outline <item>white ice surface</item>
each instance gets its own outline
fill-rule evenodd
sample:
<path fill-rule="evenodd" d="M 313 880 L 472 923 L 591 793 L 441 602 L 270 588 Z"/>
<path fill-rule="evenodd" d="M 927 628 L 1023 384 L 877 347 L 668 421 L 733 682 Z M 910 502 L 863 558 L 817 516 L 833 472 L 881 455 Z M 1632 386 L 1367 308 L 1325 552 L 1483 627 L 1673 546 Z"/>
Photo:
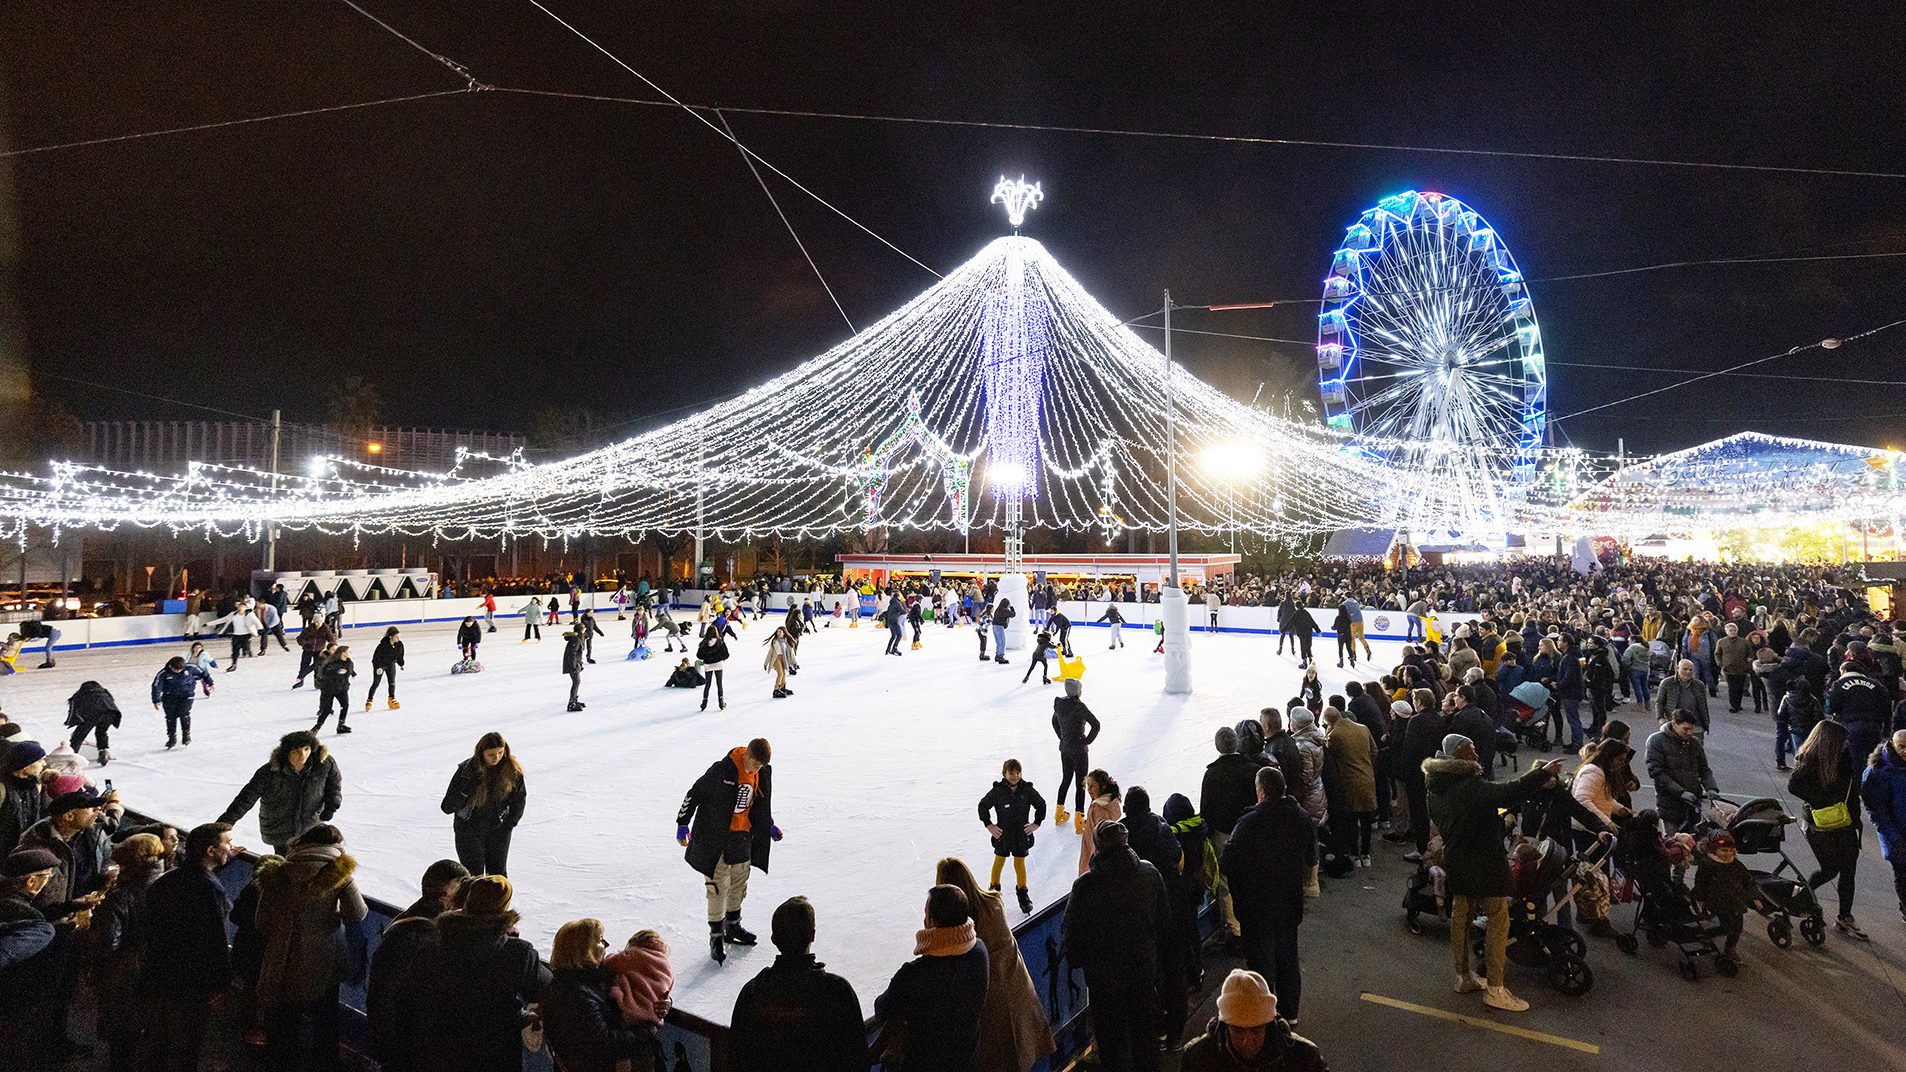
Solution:
<path fill-rule="evenodd" d="M 401 710 L 362 710 L 378 628 L 346 631 L 360 675 L 353 687 L 353 735 L 323 737 L 343 769 L 346 799 L 338 818 L 364 891 L 401 907 L 415 898 L 417 878 L 432 860 L 454 856 L 450 820 L 437 807 L 451 773 L 485 730 L 502 730 L 527 770 L 528 814 L 516 832 L 509 866 L 524 935 L 546 953 L 555 928 L 570 918 L 599 917 L 616 945 L 642 927 L 658 928 L 672 944 L 677 1006 L 725 1024 L 738 988 L 774 957 L 766 936 L 772 907 L 795 893 L 809 896 L 818 912 L 817 954 L 870 1004 L 911 949 L 936 860 L 957 854 L 985 881 L 992 854 L 975 806 L 1011 755 L 1053 805 L 1059 772 L 1049 714 L 1060 685 L 1021 684 L 1026 652 L 1009 667 L 978 663 L 974 631 L 927 625 L 924 650 L 883 657 L 884 629 L 838 625 L 803 639 L 792 698 L 772 700 L 772 675 L 759 668 L 769 620 L 744 631 L 728 664 L 728 710 L 697 711 L 700 695 L 661 687 L 675 658 L 625 662 L 627 624 L 607 615 L 582 687 L 587 711 L 566 714 L 560 630 L 544 626 L 545 642 L 520 644 L 521 619 L 502 619 L 481 648 L 482 674 L 452 677 L 454 624 L 407 627 Z M 61 653 L 57 668 L 0 678 L 0 705 L 50 747 L 61 738 L 66 698 L 86 678 L 112 689 L 125 716 L 106 771 L 130 807 L 186 826 L 215 818 L 283 733 L 312 725 L 318 700 L 312 687 L 291 691 L 297 649 L 246 661 L 227 674 L 222 639 L 216 693 L 195 706 L 193 745 L 166 752 L 162 718 L 148 703 L 150 677 L 183 644 Z M 1194 634 L 1192 696 L 1165 698 L 1151 631 L 1127 627 L 1124 649 L 1108 652 L 1105 628 L 1076 628 L 1075 647 L 1086 661 L 1084 698 L 1105 725 L 1090 758 L 1127 786 L 1146 785 L 1157 809 L 1173 791 L 1196 800 L 1214 729 L 1292 697 L 1299 675 L 1294 657 L 1276 657 L 1274 636 Z M 785 833 L 767 874 L 753 873 L 744 916 L 763 944 L 733 951 L 725 968 L 707 959 L 703 887 L 674 840 L 675 814 L 686 788 L 715 759 L 757 735 L 774 743 L 774 816 Z M 1036 905 L 1061 897 L 1078 871 L 1078 837 L 1047 822 L 1027 862 Z M 260 848 L 256 812 L 238 825 L 241 843 Z M 1326 693 L 1338 690 L 1346 674 L 1325 661 Z M 1377 641 L 1379 665 L 1393 663 L 1399 645 Z"/>

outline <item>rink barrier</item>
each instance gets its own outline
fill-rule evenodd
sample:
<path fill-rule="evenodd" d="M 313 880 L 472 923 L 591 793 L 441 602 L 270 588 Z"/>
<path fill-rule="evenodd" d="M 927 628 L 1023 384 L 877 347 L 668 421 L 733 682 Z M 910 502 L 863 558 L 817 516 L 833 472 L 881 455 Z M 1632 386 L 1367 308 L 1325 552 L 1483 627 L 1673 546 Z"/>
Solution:
<path fill-rule="evenodd" d="M 1117 607 L 1124 620 L 1124 628 L 1139 637 L 1153 635 L 1153 623 L 1162 618 L 1162 604 L 1150 603 L 1061 600 L 1058 607 L 1076 627 L 1087 626 L 1107 628 L 1110 624 L 1097 621 L 1109 605 Z M 1276 635 L 1279 631 L 1276 625 L 1277 607 L 1255 606 L 1223 606 L 1219 608 L 1218 633 Z M 1366 640 L 1406 640 L 1409 616 L 1405 612 L 1365 607 L 1362 614 Z M 1315 638 L 1334 640 L 1337 634 L 1333 628 L 1336 610 L 1332 608 L 1303 608 L 1315 624 Z M 1481 616 L 1475 613 L 1438 611 L 1434 616 L 1438 628 L 1447 634 L 1460 625 L 1475 621 Z M 1188 609 L 1191 632 L 1212 632 L 1209 622 L 1209 608 L 1194 600 Z"/>

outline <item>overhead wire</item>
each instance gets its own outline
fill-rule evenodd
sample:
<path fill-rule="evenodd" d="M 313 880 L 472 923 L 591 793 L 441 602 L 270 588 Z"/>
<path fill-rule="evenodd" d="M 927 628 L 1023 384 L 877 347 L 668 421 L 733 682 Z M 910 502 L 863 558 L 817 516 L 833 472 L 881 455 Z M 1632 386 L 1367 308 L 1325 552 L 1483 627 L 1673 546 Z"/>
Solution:
<path fill-rule="evenodd" d="M 1579 162 L 1710 169 L 1861 178 L 1906 179 L 1906 173 L 1837 168 L 1823 168 L 1588 154 L 1484 149 L 1236 135 L 962 119 L 723 105 L 729 112 L 777 116 L 1037 132 L 1099 135 L 1246 144 L 1403 152 Z M 670 95 L 668 102 L 608 95 L 499 87 L 499 91 L 652 106 L 670 103 L 683 108 L 714 110 L 712 105 L 687 105 Z"/>
<path fill-rule="evenodd" d="M 367 10 L 353 0 L 340 1 L 368 20 L 465 80 L 467 90 L 485 90 L 491 88 L 476 79 L 467 67 L 453 59 L 426 47 Z"/>
<path fill-rule="evenodd" d="M 699 110 L 684 103 L 653 80 L 640 72 L 537 0 L 527 1 L 584 42 L 697 119 L 715 133 L 734 144 L 741 152 L 779 176 L 860 230 L 938 279 L 944 279 L 942 275 L 863 223 L 759 155 L 701 114 Z"/>
<path fill-rule="evenodd" d="M 857 333 L 857 329 L 837 296 L 825 278 L 805 244 L 761 175 L 750 154 L 743 150 L 741 156 L 805 259 L 826 293 L 846 323 L 850 333 Z M 724 130 L 737 147 L 742 146 L 725 116 L 718 109 L 716 113 Z"/>
<path fill-rule="evenodd" d="M 308 108 L 272 114 L 188 125 L 149 131 L 83 139 L 68 142 L 1 151 L 0 158 L 18 157 L 61 150 L 116 143 L 332 113 L 468 93 L 480 87 L 468 86 L 464 88 L 433 91 L 337 105 Z"/>

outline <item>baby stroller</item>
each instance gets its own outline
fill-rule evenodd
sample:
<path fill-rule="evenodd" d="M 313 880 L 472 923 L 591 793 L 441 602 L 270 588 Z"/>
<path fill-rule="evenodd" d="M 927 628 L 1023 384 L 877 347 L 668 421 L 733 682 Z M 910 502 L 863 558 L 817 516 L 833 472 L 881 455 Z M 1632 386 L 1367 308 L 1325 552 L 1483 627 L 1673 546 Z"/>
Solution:
<path fill-rule="evenodd" d="M 1674 945 L 1680 957 L 1679 972 L 1690 983 L 1698 978 L 1698 958 L 1711 957 L 1718 973 L 1730 977 L 1738 973 L 1737 963 L 1721 953 L 1715 939 L 1723 936 L 1723 926 L 1717 918 L 1696 908 L 1690 890 L 1673 872 L 1674 863 L 1662 846 L 1659 817 L 1652 811 L 1643 811 L 1631 819 L 1621 838 L 1617 858 L 1640 892 L 1632 929 L 1616 938 L 1617 947 L 1631 956 L 1639 950 L 1638 934 L 1645 934 L 1651 946 Z"/>
<path fill-rule="evenodd" d="M 1413 934 L 1423 934 L 1423 926 L 1420 917 L 1429 916 L 1444 922 L 1448 920 L 1448 900 L 1436 892 L 1430 866 L 1420 863 L 1409 879 L 1402 904 L 1407 929 Z"/>
<path fill-rule="evenodd" d="M 1549 732 L 1552 704 L 1552 697 L 1549 689 L 1537 681 L 1523 681 L 1510 692 L 1510 707 L 1513 718 L 1513 732 L 1518 739 L 1543 752 L 1550 751 Z"/>
<path fill-rule="evenodd" d="M 1510 898 L 1507 958 L 1512 962 L 1542 970 L 1551 987 L 1568 996 L 1580 996 L 1592 988 L 1594 976 L 1586 960 L 1586 942 L 1576 930 L 1557 921 L 1563 911 L 1573 901 L 1581 883 L 1580 867 L 1598 868 L 1607 850 L 1599 847 L 1588 850 L 1581 859 L 1573 860 L 1550 840 L 1545 839 L 1536 846 L 1537 856 L 1518 881 L 1518 895 Z M 1476 956 L 1483 956 L 1484 937 L 1476 938 Z"/>
<path fill-rule="evenodd" d="M 1768 921 L 1766 929 L 1769 940 L 1780 949 L 1790 946 L 1796 916 L 1801 935 L 1810 945 L 1819 946 L 1825 942 L 1824 910 L 1800 867 L 1784 852 L 1784 830 L 1797 820 L 1785 813 L 1777 799 L 1757 798 L 1745 801 L 1725 828 L 1735 838 L 1737 850 L 1743 856 L 1774 853 L 1781 859 L 1772 871 L 1751 870 L 1762 899 L 1755 907 Z"/>
<path fill-rule="evenodd" d="M 1673 651 L 1667 642 L 1657 639 L 1648 643 L 1648 648 L 1650 657 L 1649 672 L 1651 687 L 1673 673 L 1674 665 Z"/>

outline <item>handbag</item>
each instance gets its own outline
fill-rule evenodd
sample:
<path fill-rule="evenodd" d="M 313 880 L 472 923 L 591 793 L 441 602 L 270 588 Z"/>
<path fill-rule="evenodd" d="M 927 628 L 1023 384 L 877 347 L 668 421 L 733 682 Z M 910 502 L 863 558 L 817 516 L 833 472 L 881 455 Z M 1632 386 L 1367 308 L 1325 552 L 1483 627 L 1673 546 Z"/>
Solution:
<path fill-rule="evenodd" d="M 1833 831 L 1849 828 L 1852 824 L 1852 818 L 1846 802 L 1842 801 L 1825 808 L 1808 808 L 1809 819 L 1816 830 L 1824 831 Z"/>

